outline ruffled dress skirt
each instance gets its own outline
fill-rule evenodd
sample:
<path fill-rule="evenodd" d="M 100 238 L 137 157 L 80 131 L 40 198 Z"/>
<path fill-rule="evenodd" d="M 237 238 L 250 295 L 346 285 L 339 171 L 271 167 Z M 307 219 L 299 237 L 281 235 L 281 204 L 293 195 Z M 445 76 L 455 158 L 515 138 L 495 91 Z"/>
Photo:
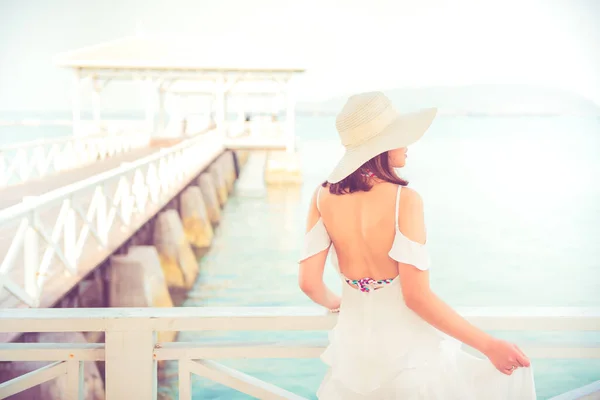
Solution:
<path fill-rule="evenodd" d="M 488 359 L 476 357 L 462 350 L 460 342 L 429 325 L 416 314 L 405 306 L 400 293 L 399 282 L 395 281 L 389 287 L 369 293 L 361 293 L 350 287 L 344 288 L 343 300 L 337 325 L 329 334 L 330 343 L 320 358 L 329 368 L 317 392 L 318 399 L 325 400 L 393 400 L 480 400 L 527 400 L 536 398 L 532 367 L 518 368 L 509 376 L 498 371 Z"/>

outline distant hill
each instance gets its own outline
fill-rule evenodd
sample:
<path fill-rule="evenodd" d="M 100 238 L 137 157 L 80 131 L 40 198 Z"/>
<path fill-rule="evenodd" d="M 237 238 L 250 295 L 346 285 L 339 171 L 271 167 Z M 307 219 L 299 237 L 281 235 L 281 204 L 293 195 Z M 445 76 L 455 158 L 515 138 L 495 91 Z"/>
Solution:
<path fill-rule="evenodd" d="M 384 90 L 399 110 L 408 111 L 420 108 L 436 106 L 445 114 L 478 115 L 569 115 L 600 116 L 600 107 L 593 102 L 576 94 L 558 89 L 521 85 L 471 85 L 473 86 L 410 88 Z M 339 97 L 321 102 L 305 102 L 297 104 L 297 112 L 304 113 L 336 114 L 343 106 L 347 97 Z"/>

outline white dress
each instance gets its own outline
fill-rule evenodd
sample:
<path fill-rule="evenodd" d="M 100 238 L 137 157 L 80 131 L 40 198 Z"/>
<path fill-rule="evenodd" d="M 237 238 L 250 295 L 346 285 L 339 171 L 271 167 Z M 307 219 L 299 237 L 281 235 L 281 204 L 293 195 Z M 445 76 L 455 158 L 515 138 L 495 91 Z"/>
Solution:
<path fill-rule="evenodd" d="M 432 326 L 407 307 L 404 301 L 398 276 L 391 279 L 375 282 L 366 278 L 357 284 L 362 289 L 343 283 L 341 306 L 337 324 L 329 334 L 329 345 L 320 357 L 329 368 L 317 392 L 317 398 L 324 400 L 402 399 L 437 400 L 523 400 L 536 399 L 532 367 L 518 368 L 509 376 L 498 371 L 488 359 L 475 357 L 462 350 L 460 342 Z M 396 224 L 396 234 L 389 256 L 396 261 L 412 265 L 421 270 L 429 269 L 429 258 L 425 246 L 412 241 L 403 235 Z M 328 248 L 332 242 L 320 218 L 313 228 L 306 234 L 302 259 L 308 258 Z M 332 261 L 343 281 L 349 281 L 340 273 L 334 246 L 330 247 Z M 401 190 L 399 185 L 396 201 L 396 222 Z"/>

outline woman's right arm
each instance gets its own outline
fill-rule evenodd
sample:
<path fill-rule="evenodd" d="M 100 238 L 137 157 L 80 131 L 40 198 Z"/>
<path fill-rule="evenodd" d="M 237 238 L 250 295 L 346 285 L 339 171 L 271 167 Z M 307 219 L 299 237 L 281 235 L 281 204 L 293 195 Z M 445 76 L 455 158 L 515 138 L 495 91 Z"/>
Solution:
<path fill-rule="evenodd" d="M 403 294 L 406 305 L 423 319 L 438 329 L 485 354 L 499 371 L 509 375 L 512 373 L 511 366 L 529 366 L 529 361 L 516 345 L 497 339 L 471 324 L 442 300 L 430 289 L 429 280 L 429 271 L 420 270 L 409 264 L 398 263 L 400 279 Z M 402 192 L 402 199 L 399 211 L 399 225 L 403 234 L 412 241 L 422 244 L 426 244 L 426 235 L 422 200 L 418 193 L 411 189 L 404 188 Z"/>

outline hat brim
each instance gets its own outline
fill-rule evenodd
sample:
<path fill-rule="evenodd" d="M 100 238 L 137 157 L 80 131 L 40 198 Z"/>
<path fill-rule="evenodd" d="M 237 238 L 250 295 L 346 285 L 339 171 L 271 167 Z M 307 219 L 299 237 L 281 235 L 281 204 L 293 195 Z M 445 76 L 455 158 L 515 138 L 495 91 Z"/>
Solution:
<path fill-rule="evenodd" d="M 354 172 L 367 161 L 376 156 L 387 151 L 408 146 L 418 141 L 428 129 L 432 123 L 437 113 L 437 108 L 431 108 L 400 115 L 380 133 L 359 146 L 347 149 L 344 154 L 327 179 L 328 183 L 336 183 L 342 180 Z"/>

